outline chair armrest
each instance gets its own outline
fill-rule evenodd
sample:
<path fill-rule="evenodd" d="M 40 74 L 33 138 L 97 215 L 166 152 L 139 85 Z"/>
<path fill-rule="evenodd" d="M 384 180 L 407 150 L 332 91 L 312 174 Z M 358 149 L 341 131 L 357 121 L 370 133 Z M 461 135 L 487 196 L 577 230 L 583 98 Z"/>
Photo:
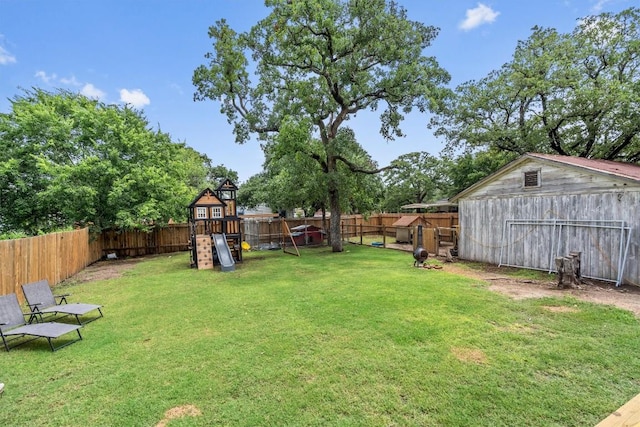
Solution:
<path fill-rule="evenodd" d="M 30 309 L 30 313 L 24 313 L 23 311 L 23 316 L 29 316 L 28 322 L 29 324 L 33 323 L 34 320 L 39 323 L 38 318 L 39 315 L 40 321 L 42 321 L 42 313 L 39 308 L 38 305 L 40 304 L 29 304 L 27 303 Z"/>
<path fill-rule="evenodd" d="M 27 303 L 31 312 L 31 313 L 28 314 L 39 313 L 40 313 L 40 311 L 39 306 L 43 304 L 41 303 L 31 304 Z"/>
<path fill-rule="evenodd" d="M 54 298 L 60 298 L 60 300 L 57 304 L 59 305 L 63 303 L 64 301 L 65 305 L 67 302 L 66 297 L 72 295 L 70 294 L 62 294 L 58 295 L 54 295 Z"/>

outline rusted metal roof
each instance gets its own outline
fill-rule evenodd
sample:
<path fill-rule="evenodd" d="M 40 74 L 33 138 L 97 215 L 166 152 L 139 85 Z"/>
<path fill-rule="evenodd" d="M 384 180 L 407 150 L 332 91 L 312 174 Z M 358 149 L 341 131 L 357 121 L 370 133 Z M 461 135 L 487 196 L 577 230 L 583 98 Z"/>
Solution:
<path fill-rule="evenodd" d="M 441 202 L 427 203 L 414 203 L 400 206 L 403 209 L 421 209 L 447 207 L 458 207 L 457 203 L 453 203 L 446 201 L 439 201 Z"/>
<path fill-rule="evenodd" d="M 527 156 L 535 158 L 544 159 L 565 164 L 577 166 L 592 170 L 606 173 L 622 177 L 640 181 L 640 165 L 599 159 L 589 159 L 580 157 L 532 153 L 528 153 Z"/>

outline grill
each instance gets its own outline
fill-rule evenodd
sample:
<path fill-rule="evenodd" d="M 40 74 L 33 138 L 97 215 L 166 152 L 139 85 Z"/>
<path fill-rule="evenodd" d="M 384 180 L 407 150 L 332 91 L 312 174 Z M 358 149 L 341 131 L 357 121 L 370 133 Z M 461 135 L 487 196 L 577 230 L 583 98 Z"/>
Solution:
<path fill-rule="evenodd" d="M 417 239 L 418 244 L 417 248 L 413 251 L 414 263 L 414 267 L 421 267 L 423 263 L 427 260 L 428 256 L 428 252 L 426 249 L 422 248 L 421 244 L 423 239 L 422 232 L 422 225 L 419 224 L 417 234 L 418 234 Z"/>

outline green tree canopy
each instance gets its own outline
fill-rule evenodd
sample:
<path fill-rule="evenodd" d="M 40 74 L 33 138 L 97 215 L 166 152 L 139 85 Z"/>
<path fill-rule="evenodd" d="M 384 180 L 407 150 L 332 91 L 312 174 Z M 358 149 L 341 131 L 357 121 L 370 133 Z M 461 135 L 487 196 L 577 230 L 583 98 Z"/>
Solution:
<path fill-rule="evenodd" d="M 531 35 L 527 40 L 519 42 L 511 61 L 482 79 L 465 83 L 457 88 L 457 94 L 431 122 L 431 126 L 436 128 L 436 135 L 444 135 L 450 149 L 491 147 L 519 154 L 538 152 L 634 162 L 640 162 L 640 8 L 632 8 L 616 14 L 605 13 L 581 19 L 572 33 L 562 34 L 553 29 L 534 27 Z"/>
<path fill-rule="evenodd" d="M 413 152 L 398 157 L 393 163 L 396 167 L 384 172 L 384 180 L 386 189 L 385 198 L 385 210 L 395 212 L 399 211 L 402 205 L 413 203 L 423 203 L 436 201 L 447 196 L 449 185 L 449 180 L 445 173 L 443 161 L 425 152 Z"/>
<path fill-rule="evenodd" d="M 239 185 L 238 181 L 239 177 L 237 172 L 224 166 L 224 164 L 216 165 L 212 165 L 211 160 L 207 156 L 203 155 L 205 161 L 205 165 L 207 169 L 207 178 L 208 186 L 213 189 L 217 188 L 220 184 L 220 183 L 226 179 L 229 179 L 237 185 Z"/>
<path fill-rule="evenodd" d="M 250 208 L 254 208 L 264 203 L 264 204 L 269 205 L 270 198 L 268 194 L 269 184 L 269 179 L 267 173 L 263 171 L 250 177 L 240 185 L 237 194 L 237 202 L 238 206 Z"/>
<path fill-rule="evenodd" d="M 271 144 L 265 147 L 266 157 L 265 167 L 269 177 L 269 204 L 278 210 L 302 207 L 308 215 L 320 210 L 326 212 L 329 206 L 328 189 L 330 185 L 334 185 L 340 193 L 340 209 L 342 213 L 367 213 L 378 208 L 383 189 L 381 179 L 375 174 L 355 173 L 341 161 L 334 172 L 328 173 L 317 159 L 322 158 L 323 144 L 319 139 L 306 140 L 310 136 L 309 128 L 296 121 L 286 120 L 281 127 L 281 131 Z M 375 170 L 378 166 L 356 140 L 354 132 L 346 126 L 338 131 L 336 139 L 337 154 L 347 160 L 352 166 L 365 170 Z"/>
<path fill-rule="evenodd" d="M 309 134 L 303 140 L 309 142 L 319 140 L 323 146 L 320 154 L 311 147 L 301 147 L 301 151 L 316 161 L 322 171 L 328 175 L 327 193 L 331 214 L 330 236 L 333 251 L 342 251 L 340 232 L 341 199 L 339 187 L 335 178 L 339 163 L 354 172 L 377 173 L 381 169 L 365 170 L 340 155 L 339 130 L 346 120 L 363 110 L 375 111 L 380 107 L 384 108 L 380 117 L 381 133 L 388 140 L 402 135 L 400 124 L 405 114 L 416 108 L 422 111 L 433 108 L 447 91 L 442 86 L 450 78 L 432 57 L 422 55 L 437 33 L 437 29 L 408 19 L 405 10 L 394 2 L 382 0 L 268 0 L 264 3 L 272 9 L 271 13 L 245 33 L 237 34 L 223 19 L 210 28 L 209 35 L 213 40 L 213 51 L 205 55 L 210 63 L 196 68 L 193 78 L 196 100 L 216 100 L 221 102 L 221 111 L 233 125 L 237 143 L 246 142 L 252 133 L 267 141 L 281 130 L 281 126 L 287 117 L 310 125 Z M 255 69 L 256 82 L 251 80 L 250 71 Z"/>
<path fill-rule="evenodd" d="M 126 106 L 108 105 L 68 91 L 49 92 L 35 88 L 11 99 L 11 112 L 0 115 L 0 226 L 5 231 L 23 231 L 31 235 L 77 225 L 91 225 L 96 229 L 116 227 L 145 229 L 153 224 L 164 223 L 170 219 L 183 220 L 186 216 L 186 207 L 191 199 L 205 182 L 206 173 L 203 156 L 181 143 L 174 143 L 167 134 L 150 129 L 147 121 L 141 113 Z"/>
<path fill-rule="evenodd" d="M 498 150 L 494 148 L 484 151 L 466 152 L 453 159 L 444 159 L 442 166 L 447 177 L 449 181 L 449 188 L 447 196 L 449 198 L 457 194 L 493 173 L 510 162 L 516 159 L 518 155 L 512 152 Z"/>

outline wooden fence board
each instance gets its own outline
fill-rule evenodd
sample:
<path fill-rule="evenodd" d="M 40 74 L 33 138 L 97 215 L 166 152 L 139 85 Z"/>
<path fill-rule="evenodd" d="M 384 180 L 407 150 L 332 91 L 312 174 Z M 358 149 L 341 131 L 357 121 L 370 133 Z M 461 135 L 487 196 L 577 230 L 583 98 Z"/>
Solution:
<path fill-rule="evenodd" d="M 24 301 L 20 285 L 47 278 L 52 286 L 77 273 L 103 256 L 99 238 L 90 243 L 88 228 L 66 232 L 56 233 L 28 238 L 0 241 L 0 295 L 16 293 L 20 301 Z"/>

